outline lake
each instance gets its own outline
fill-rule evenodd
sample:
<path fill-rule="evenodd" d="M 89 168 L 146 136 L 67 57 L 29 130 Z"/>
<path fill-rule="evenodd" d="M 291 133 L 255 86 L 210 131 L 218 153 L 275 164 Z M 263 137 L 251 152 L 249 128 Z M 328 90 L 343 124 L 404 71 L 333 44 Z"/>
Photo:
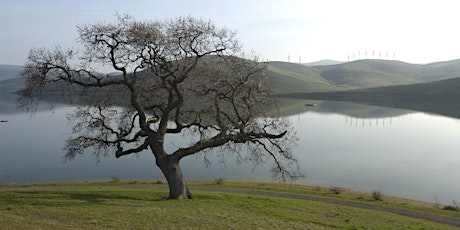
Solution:
<path fill-rule="evenodd" d="M 460 120 L 452 118 L 412 111 L 336 102 L 322 102 L 313 107 L 306 107 L 302 101 L 291 106 L 295 114 L 289 116 L 300 139 L 295 151 L 306 177 L 297 182 L 318 185 L 333 186 L 369 192 L 377 189 L 387 195 L 425 201 L 451 204 L 452 200 L 460 201 L 460 140 Z M 35 183 L 65 181 L 109 181 L 114 175 L 124 180 L 152 180 L 163 179 L 162 174 L 155 164 L 152 154 L 147 151 L 140 154 L 121 158 L 109 157 L 97 163 L 95 157 L 90 153 L 78 156 L 73 161 L 63 162 L 63 145 L 70 132 L 66 115 L 72 111 L 71 107 L 62 106 L 37 112 L 34 116 L 24 113 L 0 111 L 0 119 L 9 121 L 0 124 L 0 184 L 15 183 Z M 185 177 L 191 180 L 212 180 L 219 177 L 240 180 L 271 180 L 269 170 L 271 163 L 253 168 L 251 164 L 243 163 L 236 165 L 234 159 L 229 159 L 225 165 L 219 164 L 219 158 L 211 156 L 212 164 L 209 169 L 204 166 L 202 156 L 198 155 L 183 159 L 182 164 Z M 172 142 L 167 148 L 174 148 Z"/>

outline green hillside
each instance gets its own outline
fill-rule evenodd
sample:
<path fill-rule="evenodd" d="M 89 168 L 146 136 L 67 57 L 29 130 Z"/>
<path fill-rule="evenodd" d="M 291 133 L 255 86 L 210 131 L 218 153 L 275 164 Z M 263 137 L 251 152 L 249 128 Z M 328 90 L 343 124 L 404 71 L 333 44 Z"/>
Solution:
<path fill-rule="evenodd" d="M 358 60 L 360 61 L 348 62 L 343 64 L 328 66 L 319 66 L 315 67 L 319 71 L 322 76 L 333 84 L 349 88 L 363 88 L 383 86 L 393 85 L 412 84 L 420 82 L 422 81 L 416 78 L 422 71 L 422 66 L 420 65 L 410 64 L 398 61 L 380 60 Z"/>
<path fill-rule="evenodd" d="M 278 94 L 302 92 L 315 93 L 313 92 L 340 91 L 367 88 L 398 85 L 406 85 L 443 80 L 453 78 L 460 77 L 460 59 L 451 61 L 433 63 L 425 65 L 413 64 L 392 60 L 386 60 L 368 59 L 332 65 L 314 66 L 308 66 L 300 64 L 283 62 L 269 62 L 267 72 L 268 78 L 273 82 Z"/>
<path fill-rule="evenodd" d="M 373 60 L 362 60 L 327 66 L 315 66 L 313 67 L 300 64 L 284 62 L 268 62 L 266 74 L 269 80 L 273 83 L 277 94 L 304 93 L 331 92 L 343 91 L 386 86 L 405 85 L 443 80 L 460 77 L 460 59 L 423 65 L 405 63 L 400 61 L 371 59 Z M 20 88 L 23 83 L 22 79 L 18 77 L 23 69 L 21 66 L 0 65 L 0 88 L 3 93 Z M 440 86 L 436 89 L 424 89 L 431 92 L 438 91 L 443 92 L 445 87 L 451 87 L 448 85 Z M 436 85 L 428 85 L 424 87 L 433 87 Z"/>
<path fill-rule="evenodd" d="M 460 77 L 440 81 L 407 85 L 392 86 L 384 87 L 361 89 L 339 92 L 313 93 L 308 93 L 286 94 L 281 96 L 290 98 L 305 99 L 327 100 L 346 101 L 370 104 L 380 106 L 401 108 L 422 111 L 460 118 L 460 89 Z"/>
<path fill-rule="evenodd" d="M 319 92 L 332 91 L 343 90 L 342 88 L 330 84 L 328 80 L 322 77 L 319 73 L 319 71 L 311 67 L 299 64 L 284 62 L 269 62 L 266 73 L 269 80 L 273 83 L 277 93 L 300 92 Z"/>
<path fill-rule="evenodd" d="M 435 81 L 448 79 L 453 78 L 460 77 L 460 59 L 449 61 L 443 62 L 439 62 L 426 65 L 423 66 L 423 72 L 417 77 L 420 79 L 427 82 L 431 81 Z"/>
<path fill-rule="evenodd" d="M 323 59 L 323 60 L 312 62 L 306 63 L 302 63 L 303 65 L 310 66 L 320 66 L 331 65 L 335 65 L 344 63 L 344 61 L 339 61 L 327 59 Z"/>
<path fill-rule="evenodd" d="M 317 66 L 313 68 L 318 70 L 320 75 L 334 85 L 345 87 L 350 89 L 378 87 L 396 85 L 403 85 L 443 80 L 453 78 L 460 77 L 460 59 L 423 65 L 415 64 L 411 64 L 399 61 L 391 60 L 379 60 L 373 59 L 371 60 L 362 60 L 344 63 L 343 64 L 326 66 Z"/>

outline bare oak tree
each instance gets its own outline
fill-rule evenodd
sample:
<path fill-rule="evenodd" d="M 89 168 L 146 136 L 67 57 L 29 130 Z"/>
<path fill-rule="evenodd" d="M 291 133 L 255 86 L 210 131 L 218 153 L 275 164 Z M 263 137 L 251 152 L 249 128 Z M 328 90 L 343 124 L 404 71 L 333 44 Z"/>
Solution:
<path fill-rule="evenodd" d="M 233 31 L 216 27 L 211 22 L 191 17 L 185 17 L 164 21 L 137 21 L 128 16 L 119 16 L 116 23 L 86 25 L 78 27 L 79 39 L 83 51 L 65 51 L 58 46 L 54 49 L 34 49 L 30 51 L 24 73 L 26 85 L 21 101 L 24 108 L 32 108 L 40 96 L 52 94 L 60 98 L 67 98 L 78 105 L 69 119 L 73 124 L 73 135 L 65 142 L 66 159 L 70 159 L 91 149 L 97 158 L 114 154 L 117 158 L 150 150 L 154 157 L 156 165 L 160 168 L 169 184 L 169 199 L 188 199 L 192 196 L 183 177 L 179 161 L 185 157 L 213 148 L 213 154 L 235 154 L 237 159 L 251 161 L 256 165 L 271 159 L 274 161 L 273 174 L 281 179 L 294 178 L 300 175 L 296 160 L 291 153 L 295 138 L 289 121 L 281 117 L 274 116 L 276 105 L 273 92 L 264 75 L 266 64 L 260 62 L 254 57 L 250 59 L 245 57 Z M 165 149 L 165 139 L 177 134 L 186 134 L 192 137 L 191 143 L 169 152 Z M 101 68 L 110 68 L 119 74 L 101 74 Z"/>

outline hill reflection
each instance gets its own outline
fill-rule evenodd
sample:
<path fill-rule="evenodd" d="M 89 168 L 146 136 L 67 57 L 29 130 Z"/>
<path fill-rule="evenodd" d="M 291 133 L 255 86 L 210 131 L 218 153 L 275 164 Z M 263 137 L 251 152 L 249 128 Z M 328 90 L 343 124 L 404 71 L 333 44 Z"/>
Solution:
<path fill-rule="evenodd" d="M 281 111 L 283 115 L 288 116 L 296 115 L 309 112 L 315 112 L 323 114 L 339 114 L 344 115 L 348 117 L 355 118 L 386 118 L 397 117 L 408 114 L 413 113 L 414 111 L 402 109 L 394 108 L 380 107 L 376 106 L 359 104 L 350 102 L 324 101 L 308 101 L 296 99 L 287 99 L 283 98 L 281 101 Z M 306 103 L 315 104 L 315 106 L 305 106 Z"/>

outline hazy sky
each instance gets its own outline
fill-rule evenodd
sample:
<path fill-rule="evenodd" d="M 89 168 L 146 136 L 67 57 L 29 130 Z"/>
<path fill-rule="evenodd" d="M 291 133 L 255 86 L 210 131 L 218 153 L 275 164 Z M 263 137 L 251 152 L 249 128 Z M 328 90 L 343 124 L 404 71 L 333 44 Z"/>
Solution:
<path fill-rule="evenodd" d="M 65 48 L 76 48 L 76 26 L 96 22 L 115 22 L 115 12 L 127 13 L 141 20 L 159 20 L 186 15 L 210 19 L 217 25 L 237 30 L 240 39 L 247 51 L 254 50 L 262 59 L 286 61 L 290 55 L 290 62 L 309 62 L 325 59 L 344 60 L 362 58 L 380 58 L 396 59 L 411 63 L 424 63 L 456 59 L 460 59 L 460 1 L 456 0 L 226 0 L 222 1 L 212 0 L 99 0 L 0 0 L 0 64 L 10 64 L 23 65 L 29 49 L 36 47 L 53 47 L 58 44 Z"/>

